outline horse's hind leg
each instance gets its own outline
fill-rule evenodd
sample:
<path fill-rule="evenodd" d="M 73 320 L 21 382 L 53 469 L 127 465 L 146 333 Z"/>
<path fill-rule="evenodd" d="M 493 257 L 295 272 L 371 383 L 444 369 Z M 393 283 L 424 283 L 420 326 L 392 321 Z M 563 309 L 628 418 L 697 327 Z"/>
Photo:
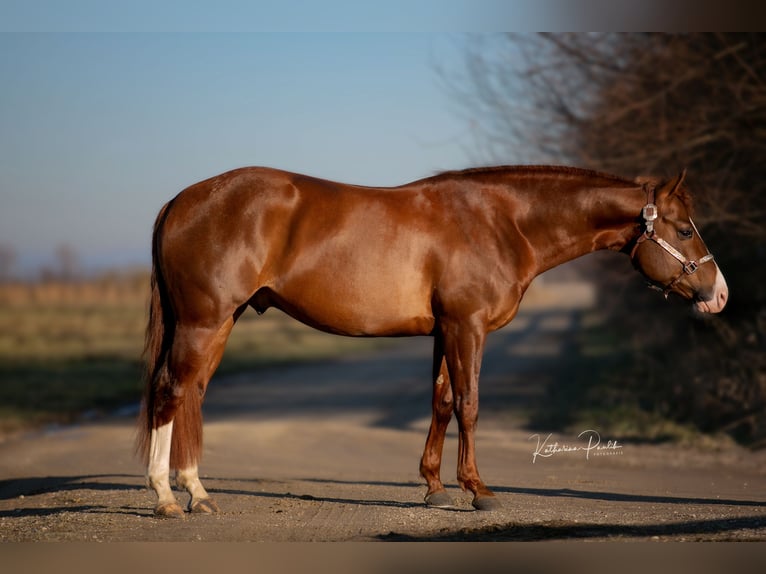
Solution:
<path fill-rule="evenodd" d="M 186 490 L 192 496 L 188 505 L 188 510 L 193 513 L 215 513 L 219 511 L 219 507 L 209 495 L 203 486 L 199 478 L 198 469 L 198 465 L 194 464 L 186 468 L 178 470 L 176 476 L 176 483 L 178 487 Z"/>
<path fill-rule="evenodd" d="M 171 468 L 178 470 L 177 483 L 191 494 L 189 509 L 196 512 L 213 512 L 219 510 L 199 481 L 197 467 L 202 447 L 202 424 L 201 405 L 208 383 L 222 356 L 226 341 L 234 323 L 234 316 L 216 328 L 182 325 L 178 325 L 173 338 L 173 345 L 168 358 L 166 382 L 156 390 L 163 395 L 155 399 L 155 404 L 161 405 L 161 409 L 153 415 L 158 424 L 151 435 L 148 481 L 159 497 L 154 513 L 161 516 L 183 516 L 183 511 L 170 490 L 169 472 Z"/>
<path fill-rule="evenodd" d="M 183 511 L 177 502 L 170 486 L 169 475 L 170 454 L 173 428 L 173 421 L 171 420 L 151 430 L 148 467 L 147 472 L 147 484 L 154 490 L 159 498 L 154 511 L 157 516 L 178 517 L 183 517 Z"/>

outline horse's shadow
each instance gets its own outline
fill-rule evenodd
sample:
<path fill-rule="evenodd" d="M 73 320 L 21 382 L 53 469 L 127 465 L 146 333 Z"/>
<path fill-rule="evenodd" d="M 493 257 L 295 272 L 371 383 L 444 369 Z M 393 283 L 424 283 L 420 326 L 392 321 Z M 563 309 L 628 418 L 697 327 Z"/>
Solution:
<path fill-rule="evenodd" d="M 144 481 L 142 476 L 130 474 L 100 474 L 95 475 L 53 476 L 16 478 L 0 480 L 0 500 L 7 500 L 21 496 L 28 496 L 45 493 L 87 489 L 101 491 L 135 490 L 134 481 Z M 113 481 L 102 481 L 102 479 L 116 479 Z M 126 479 L 126 482 L 118 482 L 119 479 Z"/>
<path fill-rule="evenodd" d="M 490 522 L 477 527 L 455 524 L 455 528 L 432 535 L 415 535 L 393 532 L 378 537 L 382 540 L 484 541 L 541 540 L 602 538 L 643 538 L 648 537 L 725 535 L 737 531 L 753 531 L 766 528 L 766 515 L 723 517 L 667 523 L 597 523 L 557 521 L 526 523 L 513 520 L 512 506 L 506 503 L 506 511 L 497 511 L 488 516 Z M 427 508 L 422 500 L 425 485 L 412 481 L 406 482 L 301 478 L 290 481 L 292 491 L 279 491 L 279 485 L 288 483 L 274 480 L 208 477 L 209 491 L 212 495 L 242 496 L 278 500 L 311 501 L 320 503 L 407 509 L 421 508 L 425 512 L 473 512 L 468 504 L 447 510 Z M 71 491 L 87 490 L 137 493 L 145 489 L 143 476 L 119 474 L 115 475 L 97 475 L 19 478 L 0 481 L 0 500 Z M 569 489 L 515 487 L 501 486 L 493 489 L 504 498 L 514 494 L 552 498 L 574 498 L 586 500 L 643 504 L 673 504 L 718 507 L 722 506 L 760 508 L 766 507 L 764 501 L 658 495 L 649 495 Z M 121 505 L 86 504 L 47 507 L 33 506 L 0 511 L 0 518 L 37 517 L 68 513 L 124 515 L 152 517 L 152 510 L 124 501 Z M 301 484 L 313 484 L 404 489 L 401 501 L 378 496 L 366 489 L 371 496 L 366 498 L 317 495 L 308 486 L 303 493 L 297 491 Z"/>
<path fill-rule="evenodd" d="M 624 524 L 618 523 L 590 523 L 586 522 L 570 523 L 562 521 L 542 523 L 507 522 L 472 528 L 458 528 L 449 532 L 441 532 L 431 535 L 412 535 L 394 532 L 377 536 L 378 540 L 388 541 L 479 542 L 511 542 L 593 539 L 625 540 L 630 539 L 676 537 L 703 537 L 708 540 L 711 535 L 717 535 L 718 540 L 737 540 L 748 539 L 748 535 L 736 534 L 734 532 L 750 531 L 755 534 L 757 539 L 761 540 L 763 535 L 759 530 L 766 528 L 766 517 L 753 515 L 730 518 L 718 518 L 686 521 L 673 523 Z"/>
<path fill-rule="evenodd" d="M 127 474 L 103 474 L 99 475 L 30 477 L 0 480 L 0 500 L 5 500 L 48 493 L 82 490 L 105 491 L 142 491 L 146 488 L 143 476 Z M 556 498 L 575 498 L 613 502 L 625 502 L 663 504 L 689 504 L 719 506 L 731 506 L 766 507 L 766 502 L 750 500 L 634 494 L 569 489 L 492 486 L 495 493 L 520 494 Z M 343 504 L 378 504 L 395 507 L 417 507 L 423 504 L 415 503 L 315 496 L 311 494 L 299 494 L 288 492 L 271 492 L 256 489 L 228 488 L 224 486 L 215 486 L 216 483 L 227 483 L 272 485 L 284 482 L 251 478 L 223 478 L 207 477 L 206 481 L 212 485 L 207 489 L 211 494 L 217 493 L 230 495 L 311 500 Z M 424 484 L 414 481 L 400 482 L 384 481 L 300 478 L 293 481 L 300 483 L 331 484 L 355 486 L 371 486 L 408 488 L 423 490 Z M 103 479 L 125 479 L 120 481 Z"/>
<path fill-rule="evenodd" d="M 25 498 L 54 493 L 61 493 L 85 490 L 108 492 L 121 492 L 136 491 L 143 487 L 143 476 L 125 474 L 98 475 L 51 476 L 18 478 L 0 480 L 0 501 Z M 141 508 L 128 506 L 112 507 L 101 504 L 70 504 L 62 506 L 32 506 L 0 510 L 0 518 L 38 517 L 55 515 L 66 512 L 71 513 L 82 513 L 133 514 L 138 515 L 151 513 L 149 508 L 144 513 Z"/>

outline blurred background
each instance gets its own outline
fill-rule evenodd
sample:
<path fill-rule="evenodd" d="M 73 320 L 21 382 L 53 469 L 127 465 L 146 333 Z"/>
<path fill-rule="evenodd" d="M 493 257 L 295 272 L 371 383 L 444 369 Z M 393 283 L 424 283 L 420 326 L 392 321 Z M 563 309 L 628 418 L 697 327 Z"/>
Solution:
<path fill-rule="evenodd" d="M 436 32 L 396 34 L 0 34 L 0 302 L 0 434 L 136 407 L 141 387 L 141 353 L 146 313 L 151 228 L 158 208 L 187 185 L 234 167 L 265 165 L 361 185 L 396 185 L 445 170 L 490 164 L 563 163 L 632 177 L 642 175 L 673 176 L 687 167 L 687 182 L 696 200 L 698 226 L 729 282 L 731 299 L 721 316 L 700 318 L 680 301 L 666 301 L 643 287 L 626 258 L 601 253 L 577 261 L 544 280 L 594 285 L 599 317 L 580 335 L 601 349 L 594 360 L 576 362 L 545 391 L 552 398 L 531 415 L 530 424 L 556 430 L 586 419 L 606 433 L 615 428 L 637 440 L 666 440 L 678 436 L 667 428 L 726 435 L 747 446 L 766 445 L 766 290 L 764 283 L 766 209 L 761 160 L 766 142 L 766 51 L 763 34 L 465 34 Z M 391 342 L 320 335 L 271 310 L 262 318 L 246 312 L 232 335 L 220 372 L 231 373 L 374 348 Z"/>
<path fill-rule="evenodd" d="M 688 169 L 687 184 L 695 198 L 699 228 L 727 279 L 732 298 L 720 317 L 691 316 L 687 305 L 667 303 L 634 280 L 625 281 L 627 265 L 619 266 L 607 253 L 582 261 L 598 289 L 598 303 L 612 329 L 618 329 L 622 352 L 618 361 L 596 363 L 585 384 L 600 392 L 571 394 L 574 403 L 600 403 L 613 415 L 632 405 L 631 413 L 682 422 L 705 432 L 725 432 L 742 443 L 763 446 L 766 438 L 766 289 L 763 272 L 766 255 L 766 200 L 763 159 L 766 146 L 766 36 L 759 34 L 542 34 L 480 38 L 467 49 L 465 74 L 452 85 L 462 104 L 476 117 L 479 144 L 493 160 L 512 157 L 516 161 L 547 161 L 569 163 L 631 177 L 650 174 L 669 177 Z M 573 386 L 561 388 L 568 396 Z"/>

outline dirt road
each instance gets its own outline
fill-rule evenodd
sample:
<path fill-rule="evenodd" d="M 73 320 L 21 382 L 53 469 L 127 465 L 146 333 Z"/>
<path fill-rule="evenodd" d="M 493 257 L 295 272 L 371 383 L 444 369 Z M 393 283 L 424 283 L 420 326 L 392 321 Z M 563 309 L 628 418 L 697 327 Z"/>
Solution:
<path fill-rule="evenodd" d="M 546 309 L 528 303 L 512 326 L 491 336 L 482 372 L 482 413 L 477 442 L 481 474 L 504 503 L 502 511 L 473 512 L 469 497 L 455 486 L 456 442 L 454 420 L 445 447 L 443 474 L 456 501 L 457 510 L 428 509 L 422 504 L 425 489 L 417 470 L 429 420 L 430 339 L 409 339 L 378 353 L 245 375 L 212 382 L 206 404 L 205 454 L 200 474 L 223 511 L 213 516 L 189 516 L 183 520 L 159 520 L 152 517 L 153 495 L 144 489 L 143 470 L 132 456 L 133 417 L 119 416 L 78 426 L 27 435 L 0 443 L 0 541 L 199 541 L 516 540 L 608 539 L 629 540 L 766 540 L 766 452 L 751 452 L 732 445 L 713 450 L 669 445 L 608 444 L 612 437 L 600 436 L 602 449 L 586 449 L 596 434 L 561 436 L 523 428 L 525 407 L 549 377 L 562 375 L 555 367 L 580 311 L 570 306 Z"/>

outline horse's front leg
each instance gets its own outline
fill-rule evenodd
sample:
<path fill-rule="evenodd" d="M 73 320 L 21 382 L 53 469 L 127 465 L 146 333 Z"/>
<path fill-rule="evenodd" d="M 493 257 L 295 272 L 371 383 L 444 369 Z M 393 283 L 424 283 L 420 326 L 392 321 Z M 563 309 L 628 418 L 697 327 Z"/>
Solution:
<path fill-rule="evenodd" d="M 438 334 L 435 338 L 433 361 L 433 380 L 432 419 L 420 466 L 420 473 L 427 482 L 428 488 L 424 501 L 430 506 L 444 508 L 453 506 L 453 501 L 447 493 L 440 478 L 440 470 L 446 430 L 450 421 L 453 409 L 453 399 L 449 375 L 444 356 L 443 338 Z"/>
<path fill-rule="evenodd" d="M 483 325 L 460 324 L 446 325 L 443 331 L 445 338 L 445 356 L 450 375 L 454 400 L 454 407 L 459 427 L 459 444 L 457 478 L 459 485 L 465 490 L 469 490 L 474 494 L 473 505 L 477 510 L 494 510 L 500 506 L 493 492 L 488 489 L 479 475 L 476 460 L 474 436 L 478 418 L 479 404 L 478 386 L 481 363 L 486 337 L 486 332 Z"/>

